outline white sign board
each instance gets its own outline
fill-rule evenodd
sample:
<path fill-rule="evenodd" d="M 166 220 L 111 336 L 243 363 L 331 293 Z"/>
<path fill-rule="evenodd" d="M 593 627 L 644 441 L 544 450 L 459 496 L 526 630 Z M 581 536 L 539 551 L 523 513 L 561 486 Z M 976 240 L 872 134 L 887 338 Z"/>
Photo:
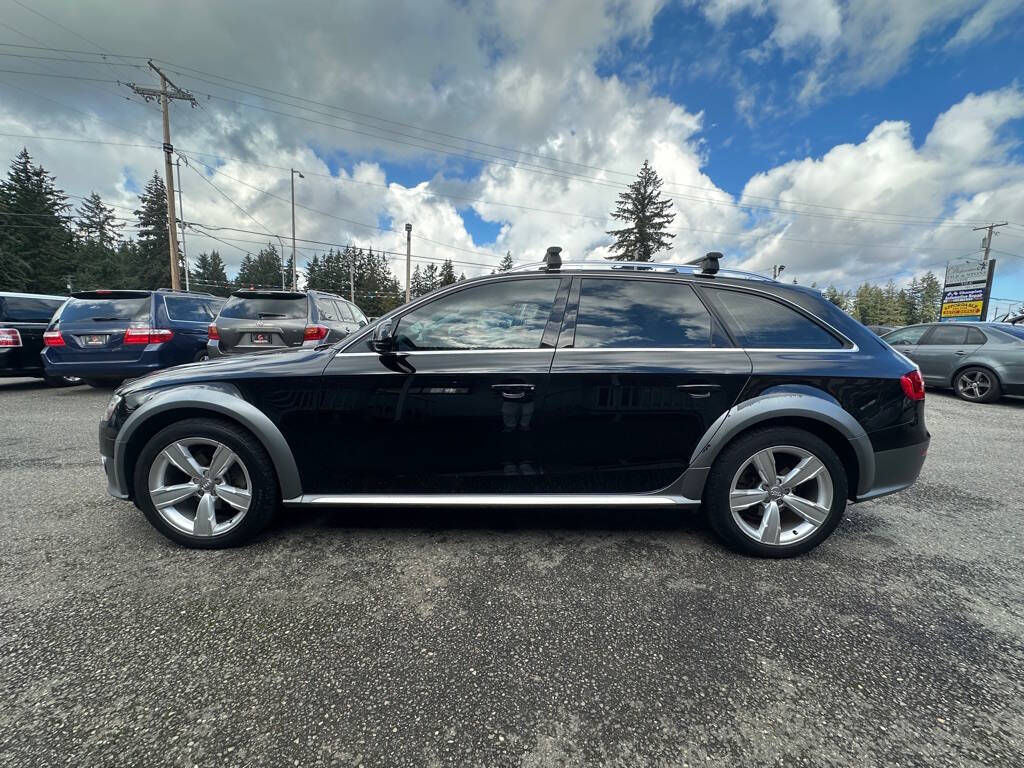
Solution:
<path fill-rule="evenodd" d="M 947 267 L 945 279 L 945 289 L 963 286 L 973 286 L 984 287 L 987 282 L 988 272 L 988 265 L 979 261 L 949 263 Z"/>

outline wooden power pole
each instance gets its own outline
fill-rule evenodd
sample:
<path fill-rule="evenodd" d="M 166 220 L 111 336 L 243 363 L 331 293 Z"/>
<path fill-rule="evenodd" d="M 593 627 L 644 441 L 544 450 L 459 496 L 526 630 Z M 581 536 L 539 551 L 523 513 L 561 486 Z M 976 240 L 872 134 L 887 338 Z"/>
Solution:
<path fill-rule="evenodd" d="M 994 229 L 997 227 L 1007 226 L 1009 222 L 1004 222 L 1002 223 L 994 223 L 981 227 L 977 227 L 973 228 L 973 231 L 978 231 L 987 230 L 987 235 L 983 238 L 984 258 L 984 263 L 988 264 Z"/>
<path fill-rule="evenodd" d="M 405 223 L 405 230 L 407 235 L 406 266 L 406 304 L 411 300 L 411 239 L 412 227 L 411 223 Z"/>
<path fill-rule="evenodd" d="M 168 106 L 170 101 L 176 99 L 189 101 L 193 108 L 198 103 L 192 94 L 174 85 L 158 67 L 149 60 L 148 65 L 160 76 L 160 88 L 156 89 L 137 85 L 133 83 L 127 83 L 128 87 L 147 101 L 159 100 L 162 110 L 163 136 L 163 149 L 165 157 L 165 171 L 167 199 L 169 252 L 171 283 L 172 290 L 180 290 L 181 283 L 178 268 L 177 216 L 175 208 L 175 188 L 172 156 L 174 152 L 170 137 L 169 114 Z"/>

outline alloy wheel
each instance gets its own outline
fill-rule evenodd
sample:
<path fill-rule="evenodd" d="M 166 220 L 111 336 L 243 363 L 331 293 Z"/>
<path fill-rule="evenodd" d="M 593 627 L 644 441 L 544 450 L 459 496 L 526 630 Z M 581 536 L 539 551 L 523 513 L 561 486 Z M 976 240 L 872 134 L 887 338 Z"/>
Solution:
<path fill-rule="evenodd" d="M 832 479 L 824 463 L 808 450 L 794 446 L 775 446 L 758 451 L 740 466 L 731 483 L 729 501 L 732 518 L 744 535 L 764 545 L 783 546 L 801 541 L 812 535 L 827 521 L 833 505 L 834 493 Z"/>
<path fill-rule="evenodd" d="M 958 377 L 957 384 L 958 393 L 965 398 L 971 400 L 979 400 L 985 397 L 992 388 L 992 382 L 990 377 L 985 371 L 979 370 L 967 370 Z"/>
<path fill-rule="evenodd" d="M 148 479 L 148 491 L 154 507 L 161 518 L 177 530 L 198 537 L 218 536 L 234 528 L 245 516 L 251 503 L 253 487 L 247 468 L 237 454 L 226 445 L 213 439 L 196 437 L 179 440 L 167 445 L 156 457 L 151 466 Z"/>

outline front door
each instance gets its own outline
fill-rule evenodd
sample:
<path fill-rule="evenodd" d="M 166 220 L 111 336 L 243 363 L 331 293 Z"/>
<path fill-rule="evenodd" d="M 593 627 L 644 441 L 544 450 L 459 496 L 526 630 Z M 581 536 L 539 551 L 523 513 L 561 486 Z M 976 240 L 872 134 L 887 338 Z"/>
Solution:
<path fill-rule="evenodd" d="M 981 332 L 962 324 L 940 324 L 933 327 L 930 333 L 923 337 L 914 350 L 914 359 L 921 371 L 922 376 L 926 384 L 942 386 L 950 386 L 953 373 L 963 360 L 978 348 L 985 340 Z"/>
<path fill-rule="evenodd" d="M 545 459 L 553 491 L 572 493 L 635 493 L 662 489 L 683 474 L 694 448 L 711 424 L 734 403 L 752 369 L 744 350 L 731 347 L 694 291 L 685 281 L 623 277 L 578 277 L 572 288 L 553 365 L 545 410 L 555 439 L 550 441 Z"/>
<path fill-rule="evenodd" d="M 443 294 L 396 317 L 393 327 L 398 349 L 392 354 L 378 355 L 359 342 L 337 355 L 324 372 L 321 429 L 335 436 L 334 446 L 322 454 L 317 474 L 307 484 L 310 491 L 337 493 L 528 493 L 544 486 L 539 454 L 548 430 L 543 407 L 557 332 L 570 280 L 551 276 L 526 276 L 475 284 Z"/>

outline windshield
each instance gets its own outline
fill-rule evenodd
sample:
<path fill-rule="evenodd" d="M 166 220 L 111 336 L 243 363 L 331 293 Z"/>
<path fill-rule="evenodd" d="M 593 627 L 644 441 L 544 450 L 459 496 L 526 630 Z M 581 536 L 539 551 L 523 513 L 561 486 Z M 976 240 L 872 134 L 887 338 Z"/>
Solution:
<path fill-rule="evenodd" d="M 67 302 L 59 318 L 61 323 L 76 322 L 106 322 L 123 321 L 136 323 L 148 321 L 150 310 L 150 296 L 143 297 L 100 299 L 72 299 Z"/>
<path fill-rule="evenodd" d="M 222 309 L 219 316 L 225 318 L 248 319 L 304 319 L 307 314 L 307 301 L 305 295 L 292 298 L 246 297 L 232 296 Z"/>

